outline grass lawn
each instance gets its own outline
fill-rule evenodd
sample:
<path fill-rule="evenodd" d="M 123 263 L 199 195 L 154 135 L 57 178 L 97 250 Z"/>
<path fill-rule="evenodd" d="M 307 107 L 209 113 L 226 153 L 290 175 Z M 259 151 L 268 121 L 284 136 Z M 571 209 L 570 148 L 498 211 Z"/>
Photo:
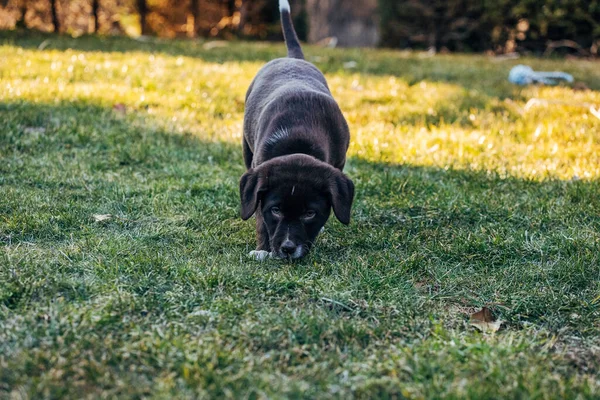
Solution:
<path fill-rule="evenodd" d="M 600 121 L 583 108 L 554 104 L 523 108 L 530 98 L 600 104 L 600 62 L 526 59 L 499 62 L 483 56 L 443 55 L 431 57 L 415 52 L 306 48 L 306 53 L 325 73 L 351 127 L 352 142 L 346 171 L 357 187 L 352 223 L 348 228 L 331 218 L 311 255 L 297 263 L 253 261 L 245 255 L 254 248 L 254 223 L 239 219 L 238 181 L 243 171 L 241 139 L 245 89 L 264 61 L 285 54 L 282 45 L 235 43 L 205 47 L 202 42 L 139 42 L 124 38 L 65 37 L 2 32 L 0 44 L 0 398 L 116 397 L 185 398 L 581 398 L 600 398 Z M 518 62 L 540 70 L 565 70 L 588 85 L 590 91 L 575 91 L 567 87 L 516 87 L 507 83 L 508 70 Z M 469 322 L 469 315 L 485 305 L 504 323 L 496 334 L 478 332 Z M 101 222 L 93 216 L 111 214 Z M 356 68 L 343 68 L 351 60 Z"/>

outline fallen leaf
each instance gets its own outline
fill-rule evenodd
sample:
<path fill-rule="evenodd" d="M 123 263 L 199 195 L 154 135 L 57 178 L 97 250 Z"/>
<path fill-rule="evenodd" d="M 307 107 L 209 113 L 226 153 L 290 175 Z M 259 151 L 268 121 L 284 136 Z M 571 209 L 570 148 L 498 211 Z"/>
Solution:
<path fill-rule="evenodd" d="M 574 83 L 573 88 L 574 91 L 588 91 L 590 90 L 588 86 L 584 83 L 579 81 Z"/>
<path fill-rule="evenodd" d="M 489 308 L 485 307 L 484 306 L 481 310 L 474 313 L 470 316 L 471 320 L 474 321 L 492 322 L 493 321 L 493 317 Z"/>
<path fill-rule="evenodd" d="M 124 104 L 120 103 L 113 105 L 113 110 L 119 113 L 124 114 L 126 113 L 126 107 Z"/>
<path fill-rule="evenodd" d="M 495 320 L 489 308 L 483 307 L 480 311 L 476 312 L 470 316 L 470 324 L 482 332 L 487 333 L 492 333 L 497 332 L 500 328 L 503 321 Z"/>
<path fill-rule="evenodd" d="M 40 314 L 38 315 L 38 319 L 45 322 L 49 322 L 51 319 L 51 317 L 47 314 L 43 313 L 45 314 Z"/>
<path fill-rule="evenodd" d="M 44 134 L 46 132 L 46 128 L 42 127 L 26 127 L 25 126 L 24 131 L 25 134 L 36 135 Z"/>
<path fill-rule="evenodd" d="M 113 216 L 110 214 L 96 214 L 92 216 L 94 217 L 95 222 L 102 222 L 110 220 Z"/>
<path fill-rule="evenodd" d="M 413 284 L 416 289 L 421 289 L 425 287 L 427 285 L 427 281 L 425 280 L 421 280 L 423 281 L 419 281 Z"/>
<path fill-rule="evenodd" d="M 502 324 L 502 321 L 489 322 L 473 321 L 470 324 L 479 330 L 484 333 L 493 333 L 497 332 L 500 328 Z"/>

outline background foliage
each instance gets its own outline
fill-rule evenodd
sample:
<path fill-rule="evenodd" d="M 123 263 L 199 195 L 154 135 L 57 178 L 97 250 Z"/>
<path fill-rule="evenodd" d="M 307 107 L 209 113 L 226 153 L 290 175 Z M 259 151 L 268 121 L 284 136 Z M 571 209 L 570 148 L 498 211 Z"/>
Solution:
<path fill-rule="evenodd" d="M 300 37 L 314 41 L 322 39 L 315 32 L 338 37 L 340 45 L 369 45 L 359 39 L 366 34 L 361 33 L 354 38 L 350 38 L 355 26 L 370 26 L 379 23 L 379 32 L 370 43 L 393 48 L 434 48 L 438 50 L 469 51 L 571 53 L 588 56 L 597 55 L 600 42 L 600 0 L 379 0 L 379 9 L 365 3 L 361 10 L 345 10 L 343 0 L 319 1 L 319 7 L 312 7 L 310 0 L 293 0 L 292 5 Z M 237 37 L 263 39 L 280 38 L 277 4 L 275 0 L 0 0 L 0 28 L 28 28 L 49 31 L 53 30 L 77 35 L 96 31 L 103 34 L 156 35 L 164 37 L 195 36 L 228 38 Z M 346 16 L 339 21 L 335 18 L 341 11 Z M 327 15 L 324 21 L 319 15 Z M 324 22 L 331 26 L 323 27 Z"/>
<path fill-rule="evenodd" d="M 98 32 L 102 33 L 138 35 L 142 33 L 165 37 L 186 36 L 217 36 L 229 38 L 233 35 L 261 38 L 267 38 L 270 24 L 277 32 L 276 21 L 278 16 L 276 7 L 268 7 L 269 0 L 254 0 L 250 1 L 234 0 L 4 0 L 5 5 L 0 13 L 0 27 L 6 28 L 23 27 L 45 31 L 59 31 L 77 35 L 95 31 L 93 9 L 94 3 L 98 3 Z M 54 7 L 58 16 L 60 27 L 55 27 L 52 21 L 52 11 Z M 143 18 L 144 26 L 140 26 Z"/>
<path fill-rule="evenodd" d="M 600 1 L 596 0 L 450 0 L 403 0 L 380 0 L 382 21 L 382 44 L 391 47 L 433 47 L 464 51 L 478 51 L 493 50 L 499 52 L 521 51 L 550 52 L 556 47 L 568 48 L 572 52 L 597 54 L 600 35 Z"/>

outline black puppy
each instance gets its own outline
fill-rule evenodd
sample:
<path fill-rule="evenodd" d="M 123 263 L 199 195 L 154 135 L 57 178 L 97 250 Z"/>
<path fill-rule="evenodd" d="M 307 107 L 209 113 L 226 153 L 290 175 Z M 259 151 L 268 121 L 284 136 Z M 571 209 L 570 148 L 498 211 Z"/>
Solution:
<path fill-rule="evenodd" d="M 271 61 L 261 69 L 251 84 L 246 95 L 246 105 L 244 125 L 243 153 L 247 171 L 240 179 L 241 216 L 245 221 L 256 212 L 258 249 L 249 254 L 261 260 L 269 255 L 281 258 L 301 258 L 307 253 L 329 217 L 332 206 L 335 215 L 344 224 L 349 224 L 351 207 L 354 195 L 354 184 L 343 172 L 349 141 L 349 129 L 340 109 L 331 94 L 324 76 L 315 66 L 305 61 L 301 47 L 292 23 L 288 0 L 279 1 L 284 36 L 289 57 Z"/>

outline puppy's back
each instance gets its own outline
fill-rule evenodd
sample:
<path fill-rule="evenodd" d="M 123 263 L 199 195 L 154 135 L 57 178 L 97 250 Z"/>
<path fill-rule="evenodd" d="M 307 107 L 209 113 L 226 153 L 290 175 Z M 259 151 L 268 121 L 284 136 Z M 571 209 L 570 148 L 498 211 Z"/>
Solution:
<path fill-rule="evenodd" d="M 271 61 L 261 68 L 250 86 L 246 95 L 246 101 L 252 103 L 253 99 L 259 99 L 269 101 L 277 97 L 283 92 L 293 91 L 298 92 L 317 92 L 332 97 L 328 86 L 324 76 L 314 65 L 304 60 L 289 58 L 279 58 Z"/>
<path fill-rule="evenodd" d="M 249 146 L 253 148 L 258 137 L 267 134 L 265 125 L 266 121 L 272 119 L 276 114 L 289 112 L 298 114 L 311 108 L 316 108 L 314 112 L 321 111 L 324 107 L 328 108 L 333 107 L 333 112 L 339 113 L 337 105 L 330 91 L 324 76 L 314 65 L 303 60 L 290 58 L 282 58 L 273 60 L 266 64 L 258 73 L 247 91 L 244 121 L 244 133 Z M 295 105 L 293 109 L 282 110 L 283 105 L 291 103 Z"/>

